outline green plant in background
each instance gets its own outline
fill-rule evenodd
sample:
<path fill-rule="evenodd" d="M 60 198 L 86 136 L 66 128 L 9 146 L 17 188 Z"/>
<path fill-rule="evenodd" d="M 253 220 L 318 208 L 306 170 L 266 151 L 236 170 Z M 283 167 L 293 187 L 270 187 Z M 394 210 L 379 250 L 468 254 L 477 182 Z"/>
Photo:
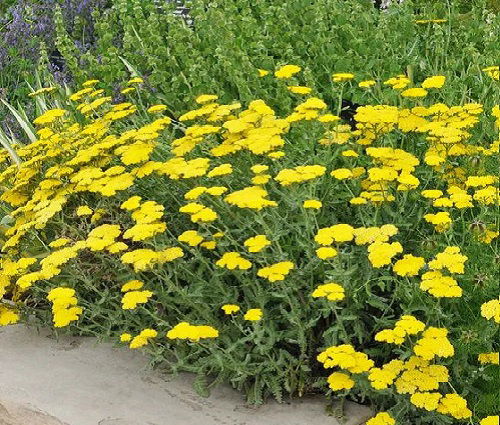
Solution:
<path fill-rule="evenodd" d="M 120 56 L 130 62 L 165 101 L 173 109 L 185 108 L 191 96 L 208 91 L 223 93 L 229 99 L 249 100 L 268 91 L 267 80 L 258 80 L 255 68 L 271 69 L 283 62 L 298 63 L 306 69 L 307 83 L 324 92 L 328 102 L 334 96 L 329 78 L 332 70 L 358 72 L 369 69 L 371 75 L 382 78 L 410 69 L 414 79 L 432 73 L 454 72 L 457 86 L 471 90 L 473 95 L 478 95 L 479 87 L 471 75 L 476 75 L 480 67 L 495 61 L 499 18 L 480 2 L 469 2 L 466 8 L 459 2 L 407 2 L 383 12 L 374 9 L 369 1 L 353 2 L 335 0 L 313 2 L 295 0 L 279 3 L 268 1 L 257 2 L 238 0 L 221 2 L 195 1 L 190 6 L 195 26 L 190 28 L 170 14 L 168 8 L 159 8 L 152 1 L 117 1 L 96 19 L 97 44 L 82 59 L 87 66 L 71 65 L 71 71 L 81 83 L 89 75 L 84 69 L 92 69 L 92 76 L 103 80 L 110 88 L 124 77 L 125 71 Z M 60 24 L 58 28 L 60 50 L 70 63 L 76 53 L 71 49 L 71 37 L 66 36 Z M 284 93 L 276 92 L 273 97 L 273 106 L 285 109 L 290 106 Z M 418 18 L 442 18 L 448 20 L 442 24 L 415 24 Z M 146 20 L 148 25 L 137 25 Z M 352 98 L 355 93 L 345 93 Z M 364 102 L 362 95 L 357 101 Z"/>

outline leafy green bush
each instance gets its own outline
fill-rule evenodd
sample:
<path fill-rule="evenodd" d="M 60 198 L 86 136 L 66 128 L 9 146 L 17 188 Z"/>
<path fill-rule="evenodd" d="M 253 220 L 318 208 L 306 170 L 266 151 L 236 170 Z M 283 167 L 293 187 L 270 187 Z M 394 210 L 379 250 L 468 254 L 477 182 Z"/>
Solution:
<path fill-rule="evenodd" d="M 329 77 L 332 71 L 359 72 L 367 69 L 375 77 L 384 78 L 407 70 L 412 78 L 420 79 L 427 75 L 453 70 L 455 74 L 454 82 L 460 89 L 453 92 L 452 102 L 461 101 L 462 90 L 468 89 L 474 97 L 483 89 L 475 79 L 481 65 L 495 63 L 500 19 L 487 8 L 482 1 L 469 2 L 466 9 L 457 0 L 446 6 L 441 2 L 417 2 L 407 1 L 384 12 L 376 10 L 369 1 L 345 1 L 337 0 L 317 1 L 293 0 L 285 2 L 238 0 L 219 2 L 199 0 L 190 4 L 195 27 L 190 28 L 163 8 L 158 8 L 153 1 L 132 1 L 118 0 L 97 19 L 96 32 L 97 45 L 80 58 L 74 48 L 72 40 L 59 24 L 59 48 L 80 84 L 89 76 L 103 80 L 110 89 L 128 75 L 121 58 L 125 59 L 155 90 L 155 99 L 161 99 L 174 110 L 183 110 L 196 94 L 211 91 L 224 94 L 224 100 L 238 99 L 245 101 L 271 95 L 272 106 L 283 113 L 290 108 L 290 100 L 281 92 L 270 93 L 266 81 L 257 79 L 256 68 L 273 69 L 282 63 L 296 63 L 305 69 L 305 82 L 322 92 L 330 104 L 336 96 Z M 416 24 L 415 19 L 443 18 L 448 20 L 444 25 Z M 365 96 L 349 91 L 355 101 L 365 102 Z"/>
<path fill-rule="evenodd" d="M 9 165 L 9 151 L 2 151 L 1 198 L 5 229 L 2 243 L 0 323 L 8 324 L 22 317 L 69 328 L 71 332 L 111 339 L 149 350 L 153 362 L 166 364 L 172 372 L 189 371 L 198 374 L 196 388 L 203 394 L 215 383 L 225 381 L 246 392 L 249 401 L 259 403 L 270 394 L 279 399 L 317 391 L 372 403 L 405 424 L 444 423 L 496 413 L 494 378 L 498 361 L 498 266 L 498 125 L 500 110 L 477 103 L 449 106 L 435 102 L 453 96 L 454 81 L 438 75 L 410 89 L 411 79 L 401 76 L 360 88 L 351 73 L 334 74 L 332 80 L 337 93 L 356 91 L 374 105 L 357 109 L 355 130 L 339 120 L 340 98 L 329 109 L 318 90 L 305 87 L 309 74 L 289 65 L 260 78 L 294 108 L 280 116 L 262 100 L 223 104 L 213 94 L 196 97 L 197 108 L 182 115 L 176 123 L 164 115 L 165 105 L 145 106 L 141 78 L 133 78 L 122 90 L 131 102 L 111 104 L 96 81 L 87 81 L 81 91 L 57 101 L 66 108 L 50 109 L 37 119 L 39 141 L 15 148 L 22 165 Z M 499 71 L 494 68 L 475 77 L 486 95 L 494 90 Z M 498 102 L 498 90 L 493 97 L 477 99 L 486 104 Z"/>

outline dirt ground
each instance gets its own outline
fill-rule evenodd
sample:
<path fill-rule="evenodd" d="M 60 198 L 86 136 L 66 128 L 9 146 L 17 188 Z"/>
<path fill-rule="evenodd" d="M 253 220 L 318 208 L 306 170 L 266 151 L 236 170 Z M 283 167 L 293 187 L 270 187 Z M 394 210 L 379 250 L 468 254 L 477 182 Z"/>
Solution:
<path fill-rule="evenodd" d="M 321 397 L 304 399 L 287 404 L 268 403 L 260 407 L 246 406 L 241 395 L 228 387 L 222 386 L 214 390 L 209 398 L 201 398 L 191 389 L 192 375 L 184 375 L 174 378 L 148 368 L 147 359 L 139 352 L 104 344 L 96 344 L 92 338 L 63 337 L 58 342 L 46 332 L 41 333 L 19 326 L 0 328 L 0 425 L 284 425 L 361 425 L 370 415 L 368 408 L 348 403 L 345 413 L 345 423 L 325 414 L 325 399 Z"/>

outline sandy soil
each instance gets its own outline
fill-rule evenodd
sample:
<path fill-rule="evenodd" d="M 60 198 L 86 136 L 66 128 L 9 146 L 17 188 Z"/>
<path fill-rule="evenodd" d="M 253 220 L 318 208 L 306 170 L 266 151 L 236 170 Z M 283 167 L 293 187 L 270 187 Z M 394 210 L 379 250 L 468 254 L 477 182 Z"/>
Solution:
<path fill-rule="evenodd" d="M 325 414 L 325 399 L 321 397 L 304 399 L 288 404 L 268 403 L 260 407 L 247 406 L 240 394 L 225 386 L 215 389 L 209 398 L 201 398 L 191 388 L 192 376 L 184 375 L 174 378 L 148 368 L 146 358 L 138 352 L 105 344 L 96 344 L 93 339 L 65 337 L 56 342 L 47 332 L 39 334 L 35 331 L 19 326 L 0 328 L 0 425 L 284 425 L 360 425 L 371 415 L 367 408 L 348 403 L 345 413 L 345 423 Z"/>

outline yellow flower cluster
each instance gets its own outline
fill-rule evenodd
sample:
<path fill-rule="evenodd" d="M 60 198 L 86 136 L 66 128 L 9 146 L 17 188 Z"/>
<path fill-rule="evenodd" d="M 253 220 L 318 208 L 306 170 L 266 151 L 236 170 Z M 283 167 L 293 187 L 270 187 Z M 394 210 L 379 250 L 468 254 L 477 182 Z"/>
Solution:
<path fill-rule="evenodd" d="M 8 325 L 17 323 L 19 320 L 19 314 L 11 308 L 7 307 L 3 305 L 0 305 L 0 326 L 6 326 Z"/>
<path fill-rule="evenodd" d="M 278 205 L 275 201 L 267 200 L 268 193 L 265 189 L 259 186 L 251 186 L 245 188 L 241 190 L 236 191 L 226 196 L 225 200 L 228 204 L 237 206 L 239 208 L 247 208 L 251 209 L 260 210 L 266 207 L 273 207 Z"/>
<path fill-rule="evenodd" d="M 407 335 L 414 335 L 419 333 L 424 330 L 425 324 L 417 319 L 413 316 L 409 315 L 403 315 L 400 320 L 396 322 L 394 329 L 386 329 L 378 332 L 375 336 L 375 340 L 399 345 L 403 343 Z"/>
<path fill-rule="evenodd" d="M 417 257 L 410 254 L 405 254 L 402 259 L 398 260 L 393 266 L 393 271 L 398 275 L 403 277 L 408 276 L 414 276 L 418 275 L 419 271 L 424 267 L 425 263 L 425 259 L 421 257 Z"/>
<path fill-rule="evenodd" d="M 493 79 L 497 81 L 500 81 L 500 66 L 496 65 L 498 66 L 492 66 L 484 68 L 481 70 L 484 72 L 488 75 Z"/>
<path fill-rule="evenodd" d="M 249 252 L 254 253 L 262 251 L 265 247 L 270 245 L 271 243 L 267 238 L 265 235 L 258 235 L 248 239 L 244 242 L 244 246 L 246 246 Z"/>
<path fill-rule="evenodd" d="M 284 262 L 279 262 L 269 266 L 259 269 L 257 273 L 258 276 L 265 278 L 271 282 L 280 281 L 284 280 L 291 270 L 295 267 L 294 263 L 287 261 L 282 261 Z"/>
<path fill-rule="evenodd" d="M 53 321 L 55 327 L 64 327 L 68 325 L 72 322 L 78 320 L 80 315 L 83 313 L 83 309 L 77 306 L 78 302 L 77 298 L 75 296 L 75 289 L 63 287 L 53 288 L 48 294 L 47 298 L 52 304 Z"/>
<path fill-rule="evenodd" d="M 326 171 L 326 167 L 318 165 L 311 165 L 309 166 L 298 166 L 292 169 L 283 169 L 276 175 L 275 180 L 279 182 L 281 185 L 286 186 L 290 185 L 294 183 L 298 183 L 311 180 L 324 175 Z"/>
<path fill-rule="evenodd" d="M 244 258 L 237 252 L 226 252 L 215 264 L 220 267 L 226 268 L 230 270 L 238 269 L 242 270 L 246 270 L 252 267 L 252 263 L 248 260 Z"/>
<path fill-rule="evenodd" d="M 480 421 L 479 425 L 498 425 L 500 424 L 500 420 L 498 415 L 494 415 L 496 416 L 489 416 L 485 418 L 484 418 Z"/>
<path fill-rule="evenodd" d="M 150 340 L 157 337 L 158 333 L 156 330 L 147 328 L 147 329 L 142 330 L 139 334 L 134 337 L 131 334 L 127 333 L 122 334 L 120 337 L 121 342 L 130 342 L 129 347 L 132 349 L 136 349 L 144 346 L 148 344 Z"/>
<path fill-rule="evenodd" d="M 478 361 L 482 364 L 490 364 L 499 365 L 500 361 L 499 352 L 492 352 L 490 353 L 482 353 L 478 355 Z"/>
<path fill-rule="evenodd" d="M 136 272 L 147 270 L 155 265 L 162 264 L 173 261 L 176 259 L 183 257 L 184 254 L 181 248 L 177 247 L 170 248 L 167 248 L 161 251 L 155 251 L 148 249 L 139 249 L 127 252 L 120 257 L 123 264 L 131 264 Z"/>
<path fill-rule="evenodd" d="M 454 355 L 454 349 L 447 337 L 448 331 L 444 328 L 429 327 L 424 332 L 421 337 L 416 343 L 414 347 L 414 351 L 416 355 L 426 360 L 430 360 L 436 357 L 450 357 Z"/>
<path fill-rule="evenodd" d="M 312 293 L 312 297 L 319 298 L 323 297 L 330 301 L 339 301 L 345 299 L 345 291 L 343 287 L 339 284 L 333 282 L 329 282 L 318 286 Z"/>
<path fill-rule="evenodd" d="M 165 232 L 167 225 L 159 220 L 163 216 L 164 207 L 158 204 L 154 201 L 146 201 L 141 203 L 142 198 L 135 196 L 130 198 L 121 205 L 121 208 L 125 210 L 132 211 L 131 217 L 135 224 L 123 233 L 123 238 L 132 240 L 133 242 L 142 241 L 151 238 L 157 234 Z"/>
<path fill-rule="evenodd" d="M 442 252 L 437 254 L 428 264 L 430 270 L 422 275 L 422 281 L 420 285 L 421 289 L 428 292 L 435 297 L 462 297 L 462 290 L 454 278 L 443 274 L 442 270 L 448 270 L 448 272 L 462 274 L 464 273 L 464 264 L 468 256 L 461 255 L 459 246 L 449 246 Z"/>
<path fill-rule="evenodd" d="M 481 315 L 485 318 L 489 320 L 492 319 L 495 323 L 500 323 L 500 296 L 498 299 L 494 299 L 489 301 L 482 304 L 481 309 Z"/>
<path fill-rule="evenodd" d="M 366 422 L 366 425 L 395 425 L 396 423 L 395 419 L 388 413 L 386 412 L 378 412 L 376 416 L 370 419 Z"/>
<path fill-rule="evenodd" d="M 424 215 L 424 219 L 428 222 L 434 225 L 436 231 L 441 233 L 445 231 L 450 228 L 452 221 L 449 212 L 439 212 L 434 214 L 430 213 Z"/>
<path fill-rule="evenodd" d="M 142 291 L 132 290 L 126 292 L 122 298 L 121 303 L 122 301 L 122 310 L 131 310 L 136 308 L 138 304 L 142 304 L 146 303 L 153 294 L 153 292 L 149 291 Z"/>
<path fill-rule="evenodd" d="M 189 214 L 192 222 L 196 223 L 201 222 L 205 223 L 214 221 L 218 218 L 218 214 L 211 208 L 195 202 L 191 202 L 179 208 L 179 211 L 183 213 Z"/>
<path fill-rule="evenodd" d="M 202 325 L 200 326 L 196 325 L 192 325 L 186 322 L 181 322 L 169 331 L 168 330 L 167 337 L 169 339 L 188 339 L 192 341 L 199 341 L 200 339 L 215 338 L 219 336 L 219 332 L 214 328 L 210 326 Z"/>
<path fill-rule="evenodd" d="M 348 371 L 353 374 L 358 374 L 369 371 L 373 367 L 374 363 L 365 353 L 357 352 L 352 345 L 344 344 L 337 346 L 333 346 L 328 348 L 317 356 L 317 360 L 322 363 L 325 369 L 336 367 Z M 354 386 L 354 382 L 347 373 L 335 372 L 328 377 L 328 382 L 332 390 L 337 391 L 343 389 L 349 389 Z"/>

